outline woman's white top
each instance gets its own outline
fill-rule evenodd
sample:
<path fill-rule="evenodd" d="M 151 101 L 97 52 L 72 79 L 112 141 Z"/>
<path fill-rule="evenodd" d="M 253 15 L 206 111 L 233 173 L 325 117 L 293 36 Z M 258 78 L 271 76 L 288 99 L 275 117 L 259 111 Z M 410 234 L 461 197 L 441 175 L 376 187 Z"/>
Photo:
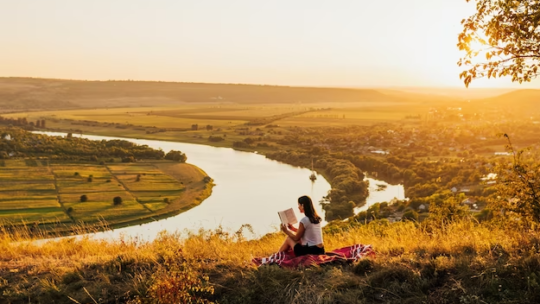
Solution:
<path fill-rule="evenodd" d="M 313 246 L 324 243 L 323 242 L 322 231 L 321 223 L 315 224 L 311 223 L 308 217 L 306 216 L 299 221 L 304 225 L 305 231 L 301 239 L 301 244 L 304 245 Z"/>

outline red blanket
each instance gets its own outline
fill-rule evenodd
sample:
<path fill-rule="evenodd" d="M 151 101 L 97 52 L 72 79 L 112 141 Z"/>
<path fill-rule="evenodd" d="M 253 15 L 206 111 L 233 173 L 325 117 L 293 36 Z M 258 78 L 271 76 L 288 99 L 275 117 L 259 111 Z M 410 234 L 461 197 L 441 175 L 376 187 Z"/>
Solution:
<path fill-rule="evenodd" d="M 305 267 L 315 265 L 319 265 L 338 262 L 338 263 L 353 262 L 368 256 L 375 256 L 375 253 L 371 245 L 364 245 L 358 244 L 351 246 L 342 248 L 329 252 L 327 252 L 323 255 L 308 255 L 297 257 L 295 256 L 293 251 L 275 253 L 266 258 L 255 258 L 251 261 L 258 266 L 276 264 L 286 268 L 293 268 L 302 266 Z"/>

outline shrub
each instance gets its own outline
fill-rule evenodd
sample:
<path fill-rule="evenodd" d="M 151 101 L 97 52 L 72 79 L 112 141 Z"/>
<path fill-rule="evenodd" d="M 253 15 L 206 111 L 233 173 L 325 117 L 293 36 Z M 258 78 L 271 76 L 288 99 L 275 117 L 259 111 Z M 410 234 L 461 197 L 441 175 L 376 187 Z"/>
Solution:
<path fill-rule="evenodd" d="M 123 201 L 121 197 L 119 196 L 117 196 L 113 198 L 113 205 L 118 206 L 116 205 L 121 205 Z"/>
<path fill-rule="evenodd" d="M 123 163 L 130 163 L 135 162 L 135 158 L 132 156 L 126 156 L 128 157 L 123 157 L 122 160 Z"/>
<path fill-rule="evenodd" d="M 403 214 L 402 219 L 405 220 L 412 220 L 417 221 L 418 219 L 418 213 L 416 211 L 409 209 Z"/>
<path fill-rule="evenodd" d="M 66 214 L 71 214 L 74 210 L 72 207 L 68 207 L 70 208 L 67 208 L 66 212 L 68 213 Z"/>
<path fill-rule="evenodd" d="M 74 176 L 79 176 L 79 174 L 80 173 L 76 172 L 75 171 Z"/>
<path fill-rule="evenodd" d="M 87 195 L 81 195 L 80 198 L 80 202 L 87 202 L 88 200 L 88 199 Z"/>
<path fill-rule="evenodd" d="M 88 182 L 92 182 L 93 181 L 93 177 L 91 174 L 87 179 Z"/>
<path fill-rule="evenodd" d="M 171 150 L 165 155 L 165 159 L 170 160 L 177 161 L 183 163 L 185 163 L 187 160 L 187 156 L 183 153 L 179 151 Z"/>
<path fill-rule="evenodd" d="M 203 178 L 203 182 L 206 183 L 207 183 L 211 182 L 212 178 L 208 177 L 210 176 L 206 176 Z"/>
<path fill-rule="evenodd" d="M 165 203 L 170 203 L 170 202 L 169 198 L 164 198 L 163 201 Z"/>

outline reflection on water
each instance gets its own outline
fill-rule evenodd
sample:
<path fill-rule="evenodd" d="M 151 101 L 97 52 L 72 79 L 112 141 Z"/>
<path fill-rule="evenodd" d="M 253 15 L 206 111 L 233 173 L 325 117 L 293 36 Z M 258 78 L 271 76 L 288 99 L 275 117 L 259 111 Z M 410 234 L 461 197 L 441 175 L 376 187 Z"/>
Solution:
<path fill-rule="evenodd" d="M 142 145 L 147 145 L 155 149 L 162 149 L 165 153 L 172 149 L 184 152 L 188 157 L 188 162 L 202 168 L 216 183 L 211 196 L 196 207 L 176 216 L 154 222 L 92 234 L 93 238 L 117 239 L 121 236 L 137 238 L 150 241 L 154 239 L 160 231 L 176 232 L 186 230 L 195 231 L 201 228 L 210 229 L 221 227 L 228 231 L 236 231 L 244 224 L 251 224 L 255 234 L 250 237 L 258 237 L 270 232 L 277 231 L 279 224 L 278 211 L 293 207 L 300 218 L 297 208 L 297 197 L 307 194 L 311 196 L 319 213 L 324 214 L 318 202 L 323 198 L 331 188 L 323 176 L 317 174 L 317 179 L 313 184 L 309 179 L 311 171 L 270 160 L 259 154 L 238 151 L 228 148 L 218 148 L 209 146 L 175 142 L 121 138 L 87 135 L 81 137 L 93 140 L 103 140 L 122 139 Z M 389 201 L 394 197 L 403 198 L 403 187 L 389 185 L 381 181 L 370 179 L 370 193 L 366 206 L 376 202 Z M 66 133 L 46 132 L 34 132 L 55 136 L 64 136 Z M 386 184 L 387 188 L 382 191 L 376 191 L 378 184 Z"/>
<path fill-rule="evenodd" d="M 357 208 L 356 207 L 354 211 L 356 215 L 360 212 L 365 211 L 372 205 L 376 203 L 389 202 L 395 198 L 401 200 L 405 199 L 404 193 L 404 189 L 403 185 L 391 185 L 385 182 L 371 178 L 367 177 L 366 178 L 369 182 L 369 195 L 364 206 Z M 377 191 L 381 189 L 384 190 Z"/>

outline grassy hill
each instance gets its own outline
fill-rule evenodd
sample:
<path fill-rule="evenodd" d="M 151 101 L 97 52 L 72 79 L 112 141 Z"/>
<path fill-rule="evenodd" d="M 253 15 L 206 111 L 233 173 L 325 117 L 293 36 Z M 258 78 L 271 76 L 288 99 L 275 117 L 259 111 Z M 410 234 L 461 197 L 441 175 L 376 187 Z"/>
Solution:
<path fill-rule="evenodd" d="M 170 105 L 186 103 L 230 103 L 247 104 L 280 103 L 379 102 L 400 102 L 404 100 L 398 96 L 384 94 L 376 90 L 366 89 L 297 87 L 254 85 L 228 84 L 179 83 L 173 82 L 129 81 L 83 81 L 25 78 L 0 78 L 0 106 L 5 109 L 18 110 L 63 109 L 149 106 Z"/>
<path fill-rule="evenodd" d="M 0 303 L 223 303 L 484 303 L 538 303 L 540 299 L 540 277 L 539 232 L 515 230 L 469 221 L 456 222 L 439 228 L 429 227 L 409 222 L 389 223 L 382 221 L 376 221 L 369 224 L 337 227 L 328 227 L 325 231 L 325 246 L 330 250 L 357 243 L 372 244 L 377 253 L 376 258 L 362 260 L 356 263 L 290 270 L 272 266 L 255 267 L 250 261 L 254 256 L 267 256 L 277 250 L 283 240 L 283 234 L 269 234 L 258 240 L 246 240 L 242 228 L 238 232 L 216 231 L 203 231 L 180 238 L 178 234 L 164 234 L 148 244 L 136 239 L 108 242 L 89 239 L 73 240 L 66 239 L 46 242 L 23 242 L 24 234 L 6 234 L 0 226 Z"/>

